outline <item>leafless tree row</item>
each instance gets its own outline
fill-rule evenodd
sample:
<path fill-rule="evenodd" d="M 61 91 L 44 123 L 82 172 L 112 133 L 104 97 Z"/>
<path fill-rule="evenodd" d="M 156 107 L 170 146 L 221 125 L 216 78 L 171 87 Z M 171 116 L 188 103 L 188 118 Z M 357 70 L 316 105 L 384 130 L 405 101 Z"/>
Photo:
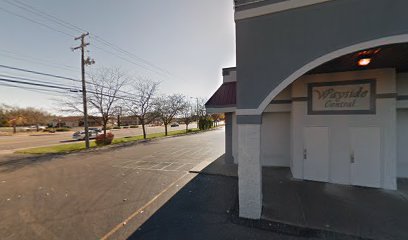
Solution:
<path fill-rule="evenodd" d="M 204 101 L 197 99 L 197 103 L 192 103 L 189 98 L 182 94 L 159 95 L 158 91 L 160 83 L 149 79 L 141 79 L 135 80 L 128 77 L 124 72 L 119 69 L 113 68 L 100 68 L 93 71 L 88 75 L 87 80 L 89 115 L 98 117 L 102 120 L 101 124 L 105 135 L 109 121 L 115 118 L 115 116 L 122 113 L 128 116 L 133 116 L 138 118 L 143 130 L 143 138 L 147 138 L 146 126 L 156 120 L 160 120 L 164 124 L 166 136 L 168 134 L 167 126 L 173 122 L 175 118 L 181 119 L 186 125 L 186 130 L 188 130 L 188 126 L 193 120 L 194 116 L 205 114 Z M 71 113 L 82 113 L 82 100 L 81 93 L 73 93 L 61 102 L 61 111 Z M 117 113 L 119 108 L 121 113 Z"/>

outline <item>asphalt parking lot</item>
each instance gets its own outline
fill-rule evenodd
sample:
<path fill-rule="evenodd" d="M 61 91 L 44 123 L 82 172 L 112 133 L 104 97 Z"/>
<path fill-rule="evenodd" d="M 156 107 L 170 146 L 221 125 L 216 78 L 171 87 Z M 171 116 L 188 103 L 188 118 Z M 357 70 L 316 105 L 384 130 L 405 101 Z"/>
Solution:
<path fill-rule="evenodd" d="M 217 158 L 224 153 L 224 129 L 218 129 L 212 131 L 184 136 L 161 139 L 126 147 L 120 147 L 109 149 L 94 150 L 66 155 L 31 157 L 0 162 L 0 233 L 1 239 L 101 239 L 119 239 L 115 236 L 123 238 L 133 232 L 170 198 L 196 175 L 187 171 L 202 162 Z"/>

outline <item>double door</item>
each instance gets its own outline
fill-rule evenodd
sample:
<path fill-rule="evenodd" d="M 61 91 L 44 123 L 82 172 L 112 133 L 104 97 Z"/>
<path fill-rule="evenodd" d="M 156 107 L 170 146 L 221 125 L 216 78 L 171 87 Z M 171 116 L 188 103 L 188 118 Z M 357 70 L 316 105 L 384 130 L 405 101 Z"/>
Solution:
<path fill-rule="evenodd" d="M 381 187 L 381 138 L 380 129 L 376 127 L 354 127 L 349 129 L 349 149 L 344 149 L 347 153 L 342 155 L 350 155 L 348 159 L 343 160 L 349 164 L 348 172 L 342 173 L 349 176 L 351 185 L 374 187 Z M 309 180 L 326 182 L 330 182 L 330 143 L 332 143 L 330 136 L 330 132 L 328 127 L 306 127 L 304 131 L 303 169 L 303 175 L 304 179 Z"/>

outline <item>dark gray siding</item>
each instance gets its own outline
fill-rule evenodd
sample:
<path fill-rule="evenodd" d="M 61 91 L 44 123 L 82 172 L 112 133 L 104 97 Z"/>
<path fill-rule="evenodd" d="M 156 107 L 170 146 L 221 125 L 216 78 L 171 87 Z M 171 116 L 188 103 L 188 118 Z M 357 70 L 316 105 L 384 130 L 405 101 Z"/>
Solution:
<path fill-rule="evenodd" d="M 232 152 L 232 113 L 225 113 L 225 163 L 232 164 L 234 163 L 234 160 Z"/>
<path fill-rule="evenodd" d="M 287 1 L 288 0 L 265 0 L 261 1 L 251 0 L 237 0 L 235 6 L 235 10 L 238 11 L 249 9 L 266 5 L 276 3 Z"/>
<path fill-rule="evenodd" d="M 393 35 L 408 33 L 408 0 L 337 0 L 328 2 L 243 20 L 237 21 L 236 26 L 237 50 L 237 61 L 238 95 L 237 100 L 238 108 L 245 109 L 255 109 L 273 89 L 286 78 L 301 67 L 319 57 L 336 50 L 359 43 Z"/>

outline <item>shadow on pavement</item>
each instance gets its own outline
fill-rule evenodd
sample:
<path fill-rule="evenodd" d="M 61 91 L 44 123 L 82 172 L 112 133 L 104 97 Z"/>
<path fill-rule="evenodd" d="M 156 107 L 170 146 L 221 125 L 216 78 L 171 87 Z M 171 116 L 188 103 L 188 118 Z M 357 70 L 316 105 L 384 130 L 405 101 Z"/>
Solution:
<path fill-rule="evenodd" d="M 300 237 L 287 235 L 275 232 L 267 231 L 243 224 L 235 224 L 233 220 L 236 211 L 238 190 L 237 186 L 238 182 L 237 178 L 232 176 L 224 176 L 212 173 L 206 174 L 203 169 L 203 173 L 199 174 L 179 191 L 127 239 L 144 239 L 148 240 L 171 239 L 179 240 L 186 239 L 202 240 L 215 239 L 290 239 L 305 239 Z M 219 163 L 215 163 L 208 169 L 215 169 Z"/>
<path fill-rule="evenodd" d="M 67 143 L 80 142 L 84 142 L 84 140 L 77 140 L 71 139 L 69 140 L 62 140 L 58 142 L 63 143 Z"/>
<path fill-rule="evenodd" d="M 186 239 L 238 239 L 276 239 L 281 240 L 289 239 L 294 240 L 299 239 L 336 239 L 349 240 L 361 239 L 353 236 L 327 231 L 323 231 L 276 222 L 265 220 L 251 220 L 238 217 L 238 188 L 237 165 L 225 163 L 223 155 L 205 167 L 198 166 L 190 171 L 199 174 L 194 178 L 178 192 L 146 221 L 143 225 L 130 235 L 129 239 L 143 239 L 148 240 L 171 239 L 179 240 Z"/>
<path fill-rule="evenodd" d="M 5 157 L 0 162 L 0 173 L 10 172 L 15 171 L 24 167 L 31 164 L 38 163 L 47 162 L 45 161 L 50 161 L 61 156 L 62 155 L 35 155 L 37 156 L 29 155 L 24 155 L 15 154 Z"/>

